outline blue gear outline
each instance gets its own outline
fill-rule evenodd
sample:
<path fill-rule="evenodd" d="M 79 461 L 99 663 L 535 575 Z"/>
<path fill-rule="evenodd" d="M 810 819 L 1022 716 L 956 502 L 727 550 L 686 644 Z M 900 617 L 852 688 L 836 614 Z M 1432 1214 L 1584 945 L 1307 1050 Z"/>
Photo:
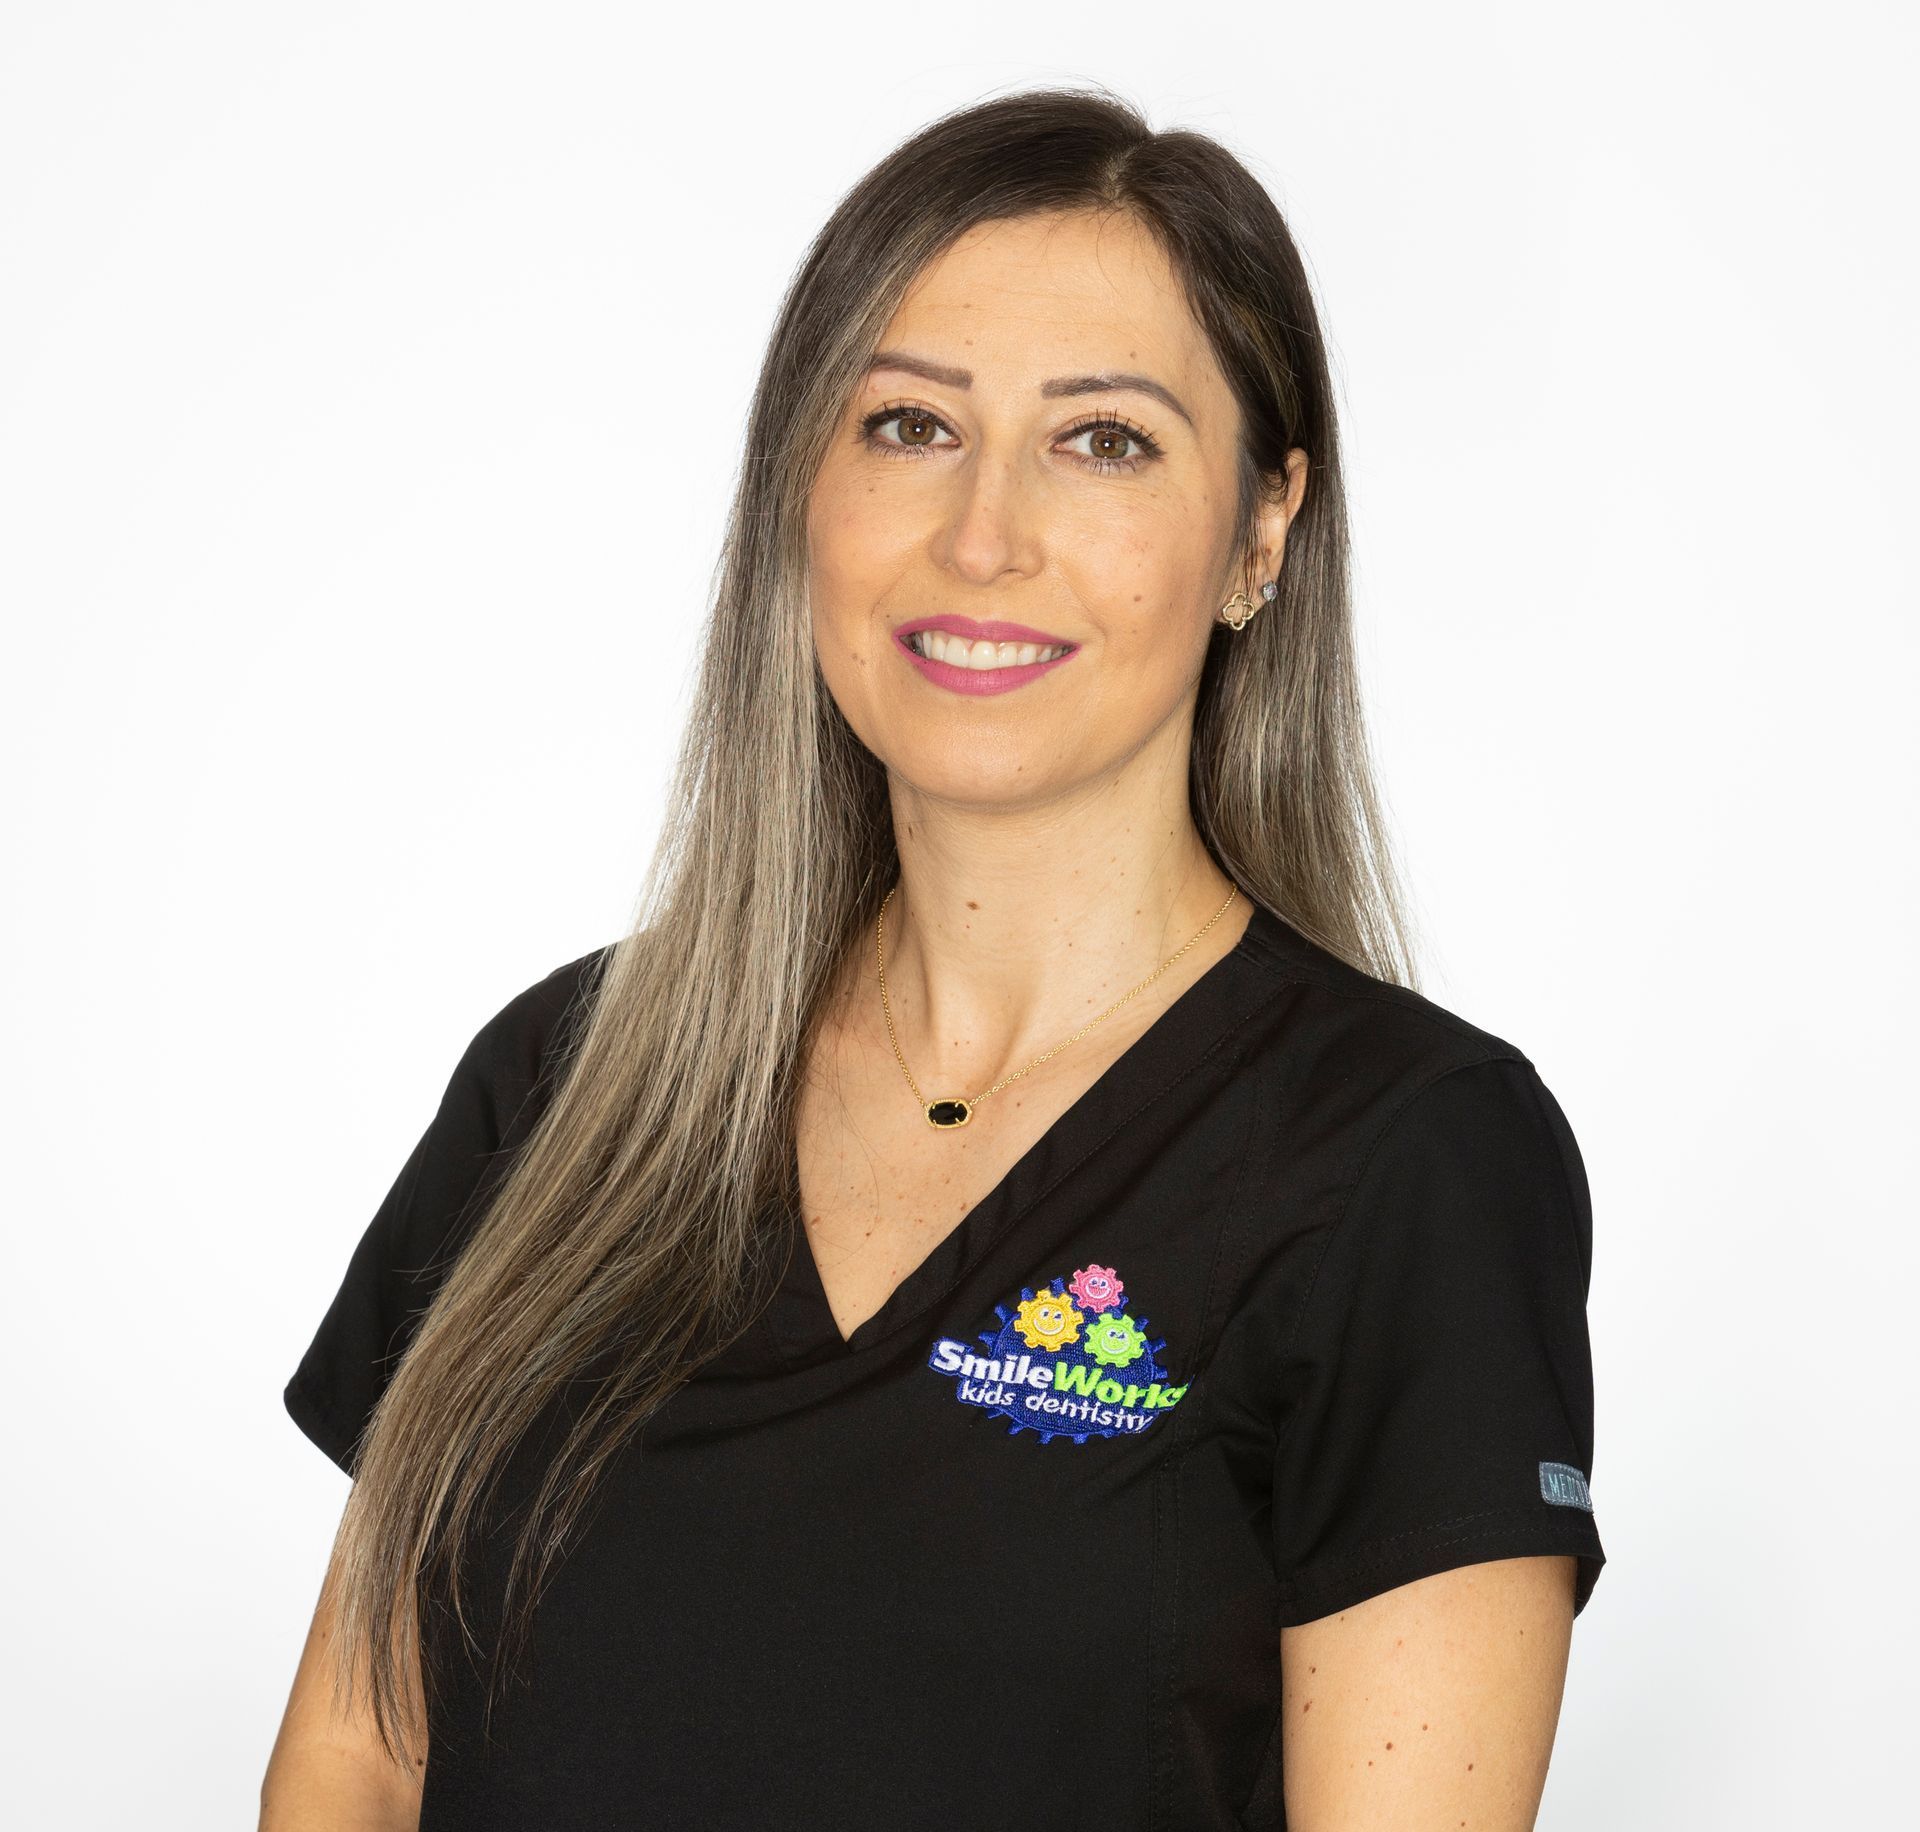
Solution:
<path fill-rule="evenodd" d="M 1040 1422 L 1051 1415 L 1023 1419 L 1004 1406 L 987 1409 L 989 1418 L 1006 1418 L 1009 1422 L 1008 1436 L 1031 1431 L 1045 1444 L 1059 1437 L 1070 1437 L 1074 1443 L 1083 1444 L 1091 1437 L 1139 1437 L 1151 1429 L 1151 1423 L 1139 1433 L 1100 1429 L 1079 1431 Z M 995 1312 L 1000 1321 L 1000 1331 L 981 1331 L 977 1336 L 995 1358 L 1033 1352 L 1014 1332 L 1015 1309 L 996 1303 Z M 1127 1384 L 1146 1385 L 1155 1380 L 1169 1385 L 1167 1370 L 1157 1357 L 1167 1346 L 1165 1339 L 1147 1339 L 1141 1363 L 1130 1364 L 1125 1372 L 1134 1377 Z M 1031 1300 L 1041 1288 L 1066 1298 L 1065 1280 L 1057 1276 L 1045 1287 L 1021 1287 L 1021 1300 Z M 1149 1319 L 1143 1315 L 1133 1318 L 1145 1336 Z"/>

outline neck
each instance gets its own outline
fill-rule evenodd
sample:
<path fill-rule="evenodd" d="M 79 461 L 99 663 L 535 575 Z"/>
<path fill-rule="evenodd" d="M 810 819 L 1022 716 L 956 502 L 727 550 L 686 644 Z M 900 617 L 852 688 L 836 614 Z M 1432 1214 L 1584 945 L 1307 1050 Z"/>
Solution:
<path fill-rule="evenodd" d="M 1236 943 L 1252 911 L 1244 894 L 1221 908 L 1233 886 L 1209 855 L 1187 810 L 1183 777 L 1176 808 L 1128 808 L 1097 795 L 1070 807 L 986 811 L 931 801 L 896 786 L 893 805 L 902 874 L 883 918 L 887 988 L 896 1034 L 922 1088 L 981 1088 L 1063 1042 L 1192 941 L 1173 965 L 1088 1035 L 1131 1036 Z M 886 1049 L 871 930 L 850 988 Z"/>

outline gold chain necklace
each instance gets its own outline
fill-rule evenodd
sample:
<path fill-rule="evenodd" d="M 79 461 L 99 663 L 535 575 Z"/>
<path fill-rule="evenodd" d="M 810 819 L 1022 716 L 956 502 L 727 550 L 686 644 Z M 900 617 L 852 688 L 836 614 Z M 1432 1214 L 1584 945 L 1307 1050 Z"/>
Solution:
<path fill-rule="evenodd" d="M 894 1053 L 917 1101 L 922 1105 L 928 1123 L 938 1129 L 953 1129 L 969 1123 L 975 1105 L 1033 1070 L 1085 1034 L 1158 978 L 1208 931 L 1239 894 L 1237 885 L 1231 886 L 1227 898 L 1195 935 L 1151 974 L 1069 1038 L 1035 1060 L 972 1097 L 949 1096 L 929 1101 L 920 1093 L 898 1044 L 886 990 L 883 938 L 885 910 L 899 887 L 897 883 L 884 898 L 876 919 L 876 956 L 883 1011 Z"/>

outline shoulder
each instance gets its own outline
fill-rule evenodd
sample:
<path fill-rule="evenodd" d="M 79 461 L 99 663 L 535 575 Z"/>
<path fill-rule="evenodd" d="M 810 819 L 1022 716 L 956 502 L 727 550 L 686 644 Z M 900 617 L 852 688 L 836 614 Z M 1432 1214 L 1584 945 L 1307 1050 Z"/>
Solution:
<path fill-rule="evenodd" d="M 1276 1173 L 1308 1173 L 1323 1187 L 1351 1195 L 1361 1182 L 1421 1174 L 1466 1186 L 1523 1178 L 1561 1190 L 1583 1223 L 1587 1208 L 1585 1173 L 1572 1127 L 1528 1052 L 1509 1036 L 1412 989 L 1373 977 L 1312 942 L 1273 913 L 1260 910 L 1249 933 L 1248 953 L 1264 989 L 1242 1061 L 1252 1073 Z"/>
<path fill-rule="evenodd" d="M 509 997 L 472 1035 L 454 1075 L 454 1084 L 489 1108 L 496 1138 L 504 1139 L 527 1106 L 530 1093 L 548 1087 L 579 1021 L 586 1015 L 617 942 L 610 942 L 559 965 Z"/>
<path fill-rule="evenodd" d="M 1340 1081 L 1388 1103 L 1458 1069 L 1503 1061 L 1534 1067 L 1527 1053 L 1509 1037 L 1415 990 L 1370 975 L 1307 938 L 1280 917 L 1263 908 L 1257 911 L 1247 937 L 1247 954 L 1274 995 L 1265 1002 L 1257 1041 L 1264 1059 L 1277 1068 L 1289 1063 L 1323 1081 Z"/>
<path fill-rule="evenodd" d="M 523 1066 L 533 1062 L 552 1044 L 570 1016 L 590 1003 L 592 995 L 617 943 L 608 943 L 555 967 L 540 978 L 515 993 L 488 1018 L 473 1038 L 473 1047 L 484 1056 Z"/>
<path fill-rule="evenodd" d="M 1271 993 L 1263 999 L 1246 1061 L 1255 1079 L 1262 1168 L 1277 1246 L 1305 1237 L 1318 1241 L 1308 1285 L 1323 1316 L 1352 1315 L 1352 1294 L 1366 1290 L 1370 1315 L 1418 1314 L 1429 1296 L 1463 1287 L 1541 1297 L 1556 1316 L 1569 1316 L 1584 1296 L 1592 1255 L 1592 1208 L 1585 1166 L 1571 1125 L 1528 1054 L 1507 1036 L 1406 987 L 1374 979 L 1269 916 L 1252 948 Z M 1297 1291 L 1285 1314 L 1301 1316 L 1306 1295 Z"/>

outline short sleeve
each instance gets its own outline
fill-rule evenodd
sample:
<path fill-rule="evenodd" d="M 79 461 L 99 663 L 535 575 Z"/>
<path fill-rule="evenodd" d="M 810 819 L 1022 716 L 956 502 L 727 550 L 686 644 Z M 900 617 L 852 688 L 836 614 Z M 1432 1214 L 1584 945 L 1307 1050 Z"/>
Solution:
<path fill-rule="evenodd" d="M 1283 1625 L 1310 1621 L 1424 1576 L 1478 1562 L 1539 1553 L 1576 1557 L 1575 1614 L 1584 1608 L 1605 1562 L 1591 1497 L 1594 1391 L 1586 1310 L 1593 1226 L 1584 1166 L 1564 1114 L 1529 1062 L 1499 1057 L 1446 1070 L 1417 1090 L 1383 1123 L 1324 1247 L 1285 1358 L 1274 1473 L 1273 1537 Z"/>
<path fill-rule="evenodd" d="M 454 1069 L 433 1116 L 353 1248 L 337 1290 L 282 1394 L 286 1411 L 308 1438 L 350 1475 L 361 1434 L 449 1269 L 485 1211 L 550 1090 L 548 1051 L 560 1018 L 586 969 L 604 956 L 604 950 L 564 966 L 513 999 L 475 1034 Z"/>

